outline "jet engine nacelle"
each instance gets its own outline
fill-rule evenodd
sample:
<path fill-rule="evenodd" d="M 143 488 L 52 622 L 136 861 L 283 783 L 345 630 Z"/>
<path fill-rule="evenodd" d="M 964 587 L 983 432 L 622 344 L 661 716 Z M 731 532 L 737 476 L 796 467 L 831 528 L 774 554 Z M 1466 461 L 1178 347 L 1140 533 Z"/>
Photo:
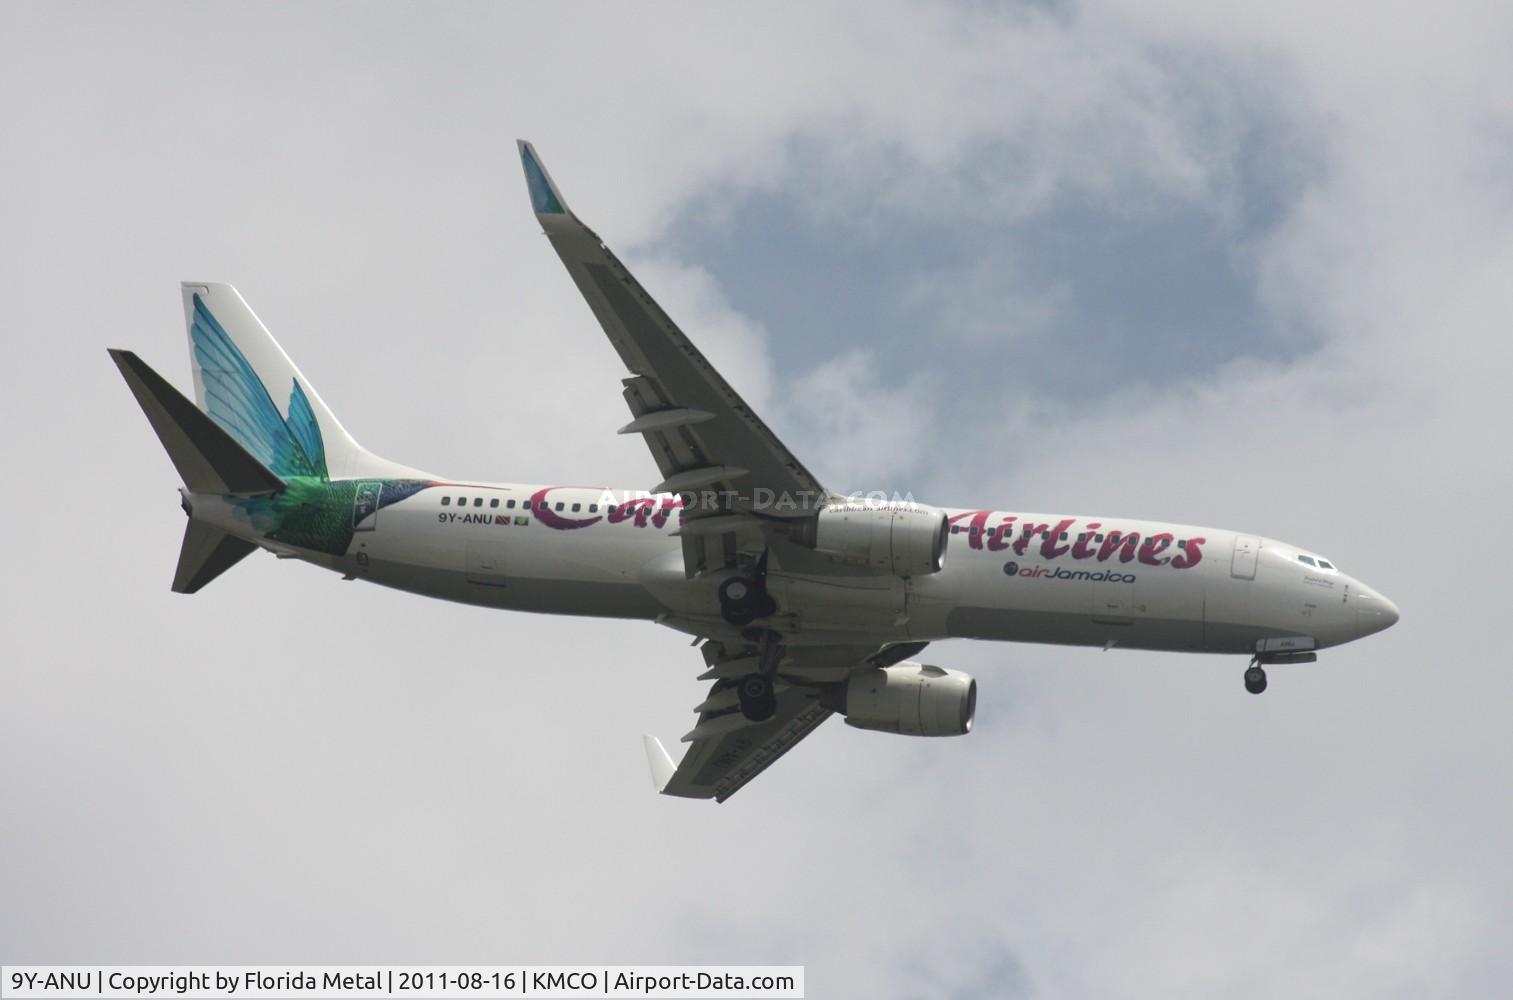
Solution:
<path fill-rule="evenodd" d="M 878 573 L 906 577 L 932 574 L 940 571 L 943 565 L 949 530 L 948 519 L 942 510 L 911 503 L 860 504 L 837 504 L 822 509 L 804 527 L 798 541 L 817 551 Z"/>
<path fill-rule="evenodd" d="M 976 681 L 967 673 L 906 661 L 889 667 L 863 669 L 852 673 L 841 690 L 842 697 L 838 706 L 847 724 L 859 728 L 906 735 L 929 736 L 954 736 L 970 733 L 975 713 Z"/>

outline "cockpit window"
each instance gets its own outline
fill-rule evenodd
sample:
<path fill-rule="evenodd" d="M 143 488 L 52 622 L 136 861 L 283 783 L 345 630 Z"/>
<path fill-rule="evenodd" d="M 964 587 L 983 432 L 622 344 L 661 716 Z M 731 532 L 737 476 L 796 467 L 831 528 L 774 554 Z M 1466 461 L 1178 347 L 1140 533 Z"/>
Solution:
<path fill-rule="evenodd" d="M 1316 566 L 1315 560 L 1311 557 L 1299 554 L 1297 558 L 1301 562 L 1309 566 Z"/>
<path fill-rule="evenodd" d="M 1317 561 L 1320 568 L 1331 570 L 1337 569 L 1333 565 L 1324 559 L 1321 558 Z"/>

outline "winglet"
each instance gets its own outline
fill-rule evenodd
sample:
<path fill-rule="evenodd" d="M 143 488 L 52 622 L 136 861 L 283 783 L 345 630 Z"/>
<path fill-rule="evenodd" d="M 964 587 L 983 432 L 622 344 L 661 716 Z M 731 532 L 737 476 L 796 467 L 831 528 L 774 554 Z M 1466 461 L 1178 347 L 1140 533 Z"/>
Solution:
<path fill-rule="evenodd" d="M 559 191 L 548 175 L 531 143 L 524 140 L 517 140 L 526 179 L 534 211 L 539 216 L 553 216 L 570 215 Z"/>
<path fill-rule="evenodd" d="M 643 743 L 652 775 L 655 790 L 660 793 L 665 789 L 676 770 L 674 763 L 658 739 L 651 735 L 643 735 Z"/>

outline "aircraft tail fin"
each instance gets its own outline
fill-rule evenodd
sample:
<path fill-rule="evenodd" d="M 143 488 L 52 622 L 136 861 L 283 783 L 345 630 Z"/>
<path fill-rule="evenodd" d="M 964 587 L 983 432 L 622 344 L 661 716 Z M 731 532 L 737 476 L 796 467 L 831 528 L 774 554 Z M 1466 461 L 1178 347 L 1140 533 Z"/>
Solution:
<path fill-rule="evenodd" d="M 254 543 L 236 537 L 218 528 L 191 517 L 188 521 L 172 586 L 174 592 L 188 594 L 195 593 L 258 548 Z"/>
<path fill-rule="evenodd" d="M 424 475 L 378 457 L 362 448 L 348 433 L 233 286 L 224 283 L 188 282 L 181 284 L 197 405 L 272 473 L 282 477 L 305 476 L 328 480 Z"/>
<path fill-rule="evenodd" d="M 224 495 L 261 495 L 279 492 L 285 488 L 285 482 L 245 449 L 236 439 L 175 389 L 133 352 L 111 348 L 110 354 L 174 464 L 186 487 L 193 493 Z"/>

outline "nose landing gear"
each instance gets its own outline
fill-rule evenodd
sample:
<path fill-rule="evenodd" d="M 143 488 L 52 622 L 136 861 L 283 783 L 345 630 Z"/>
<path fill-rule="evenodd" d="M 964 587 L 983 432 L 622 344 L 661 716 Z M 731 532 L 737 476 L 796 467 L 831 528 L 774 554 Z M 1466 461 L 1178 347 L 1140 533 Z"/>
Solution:
<path fill-rule="evenodd" d="M 1245 689 L 1252 694 L 1260 694 L 1267 689 L 1267 678 L 1264 665 L 1289 664 L 1304 664 L 1316 662 L 1318 657 L 1315 651 L 1316 640 L 1310 635 L 1274 637 L 1257 641 L 1257 650 L 1244 674 Z"/>

